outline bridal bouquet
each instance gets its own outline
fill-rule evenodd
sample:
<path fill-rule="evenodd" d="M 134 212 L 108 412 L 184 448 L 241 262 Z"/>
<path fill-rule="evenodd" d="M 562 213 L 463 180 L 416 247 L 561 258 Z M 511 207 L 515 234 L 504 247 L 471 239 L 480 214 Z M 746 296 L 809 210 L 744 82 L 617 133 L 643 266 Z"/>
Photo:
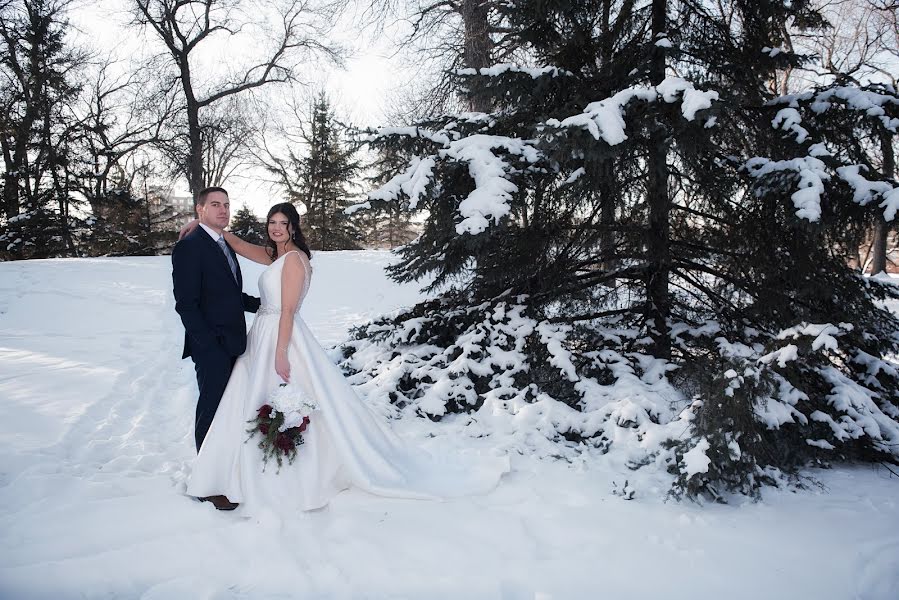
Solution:
<path fill-rule="evenodd" d="M 291 384 L 282 383 L 270 396 L 267 403 L 259 408 L 256 417 L 248 421 L 253 426 L 246 431 L 251 434 L 247 441 L 257 434 L 261 436 L 257 446 L 263 451 L 263 472 L 269 460 L 273 458 L 277 461 L 279 472 L 285 458 L 290 465 L 295 459 L 298 447 L 304 443 L 303 434 L 310 422 L 309 416 L 317 407 L 314 401 L 299 387 Z"/>

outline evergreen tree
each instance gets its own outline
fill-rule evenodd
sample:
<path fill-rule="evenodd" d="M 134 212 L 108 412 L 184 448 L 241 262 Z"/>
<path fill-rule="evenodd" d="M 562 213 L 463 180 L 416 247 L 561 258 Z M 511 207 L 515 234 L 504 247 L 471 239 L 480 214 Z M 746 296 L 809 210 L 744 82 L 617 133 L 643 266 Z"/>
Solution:
<path fill-rule="evenodd" d="M 177 240 L 177 227 L 175 223 L 178 216 L 174 211 L 160 202 L 154 202 L 154 194 L 148 197 L 137 194 L 126 188 L 115 188 L 109 190 L 103 197 L 95 200 L 95 213 L 86 219 L 85 233 L 79 238 L 79 250 L 83 255 L 96 256 L 143 256 L 159 254 L 172 247 Z"/>
<path fill-rule="evenodd" d="M 68 128 L 73 125 L 68 105 L 81 89 L 74 79 L 76 70 L 85 60 L 84 55 L 71 47 L 66 40 L 68 24 L 65 14 L 69 3 L 65 0 L 16 0 L 0 5 L 0 69 L 4 82 L 0 92 L 0 145 L 3 157 L 3 219 L 0 224 L 0 255 L 12 258 L 44 257 L 71 254 L 75 251 L 74 231 L 83 224 L 70 209 L 79 201 L 71 192 L 67 169 L 73 157 L 67 138 Z"/>
<path fill-rule="evenodd" d="M 380 247 L 392 249 L 410 242 L 417 237 L 418 231 L 411 219 L 411 212 L 406 209 L 401 204 L 393 202 L 386 202 L 372 212 L 376 219 L 375 223 L 371 225 L 365 235 L 365 240 L 370 244 Z"/>
<path fill-rule="evenodd" d="M 79 250 L 82 254 L 112 256 L 155 255 L 169 251 L 177 240 L 177 231 L 184 216 L 169 205 L 165 199 L 165 190 L 150 183 L 158 174 L 154 171 L 154 162 L 148 161 L 139 164 L 128 171 L 122 168 L 113 169 L 114 174 L 104 186 L 102 195 L 91 198 L 92 214 L 87 220 L 85 231 L 78 239 Z"/>
<path fill-rule="evenodd" d="M 391 401 L 428 417 L 478 410 L 487 401 L 507 405 L 552 401 L 569 406 L 563 425 L 549 434 L 561 441 L 579 440 L 606 449 L 623 439 L 668 439 L 664 446 L 642 443 L 647 455 L 635 464 L 666 464 L 675 476 L 673 492 L 722 498 L 728 490 L 755 494 L 761 484 L 810 462 L 852 457 L 899 462 L 899 371 L 887 358 L 899 351 L 899 322 L 879 301 L 897 295 L 892 286 L 858 276 L 846 263 L 878 212 L 891 221 L 899 204 L 896 182 L 864 168 L 842 149 L 865 142 L 844 125 L 853 105 L 878 118 L 880 132 L 896 137 L 899 100 L 891 89 L 842 92 L 830 87 L 799 97 L 779 97 L 772 82 L 807 59 L 784 48 L 784 22 L 811 29 L 825 24 L 807 2 L 736 2 L 710 6 L 664 0 L 644 4 L 609 0 L 546 3 L 539 0 L 518 0 L 501 5 L 509 30 L 537 67 L 507 64 L 459 71 L 460 87 L 492 95 L 492 112 L 436 116 L 408 127 L 374 132 L 372 145 L 410 157 L 407 165 L 371 196 L 428 212 L 422 236 L 401 250 L 402 259 L 390 272 L 400 282 L 432 277 L 437 298 L 360 331 L 346 349 L 345 368 L 379 378 L 378 365 L 353 361 L 353 351 L 379 345 L 391 364 Z M 657 391 L 664 385 L 681 398 L 673 404 Z"/>
<path fill-rule="evenodd" d="M 268 237 L 266 225 L 256 216 L 248 206 L 244 205 L 233 216 L 230 225 L 230 229 L 234 234 L 248 242 L 259 245 L 266 245 Z"/>
<path fill-rule="evenodd" d="M 394 248 L 412 241 L 418 234 L 418 229 L 412 222 L 413 212 L 401 203 L 370 198 L 364 203 L 349 207 L 346 212 L 355 216 L 366 246 L 378 248 Z M 394 154 L 382 152 L 379 157 L 370 167 L 380 174 L 367 179 L 366 184 L 371 187 L 379 187 L 387 181 L 383 174 L 397 169 L 403 166 L 403 158 Z"/>
<path fill-rule="evenodd" d="M 318 250 L 334 250 L 359 249 L 363 237 L 356 224 L 357 218 L 344 211 L 352 204 L 349 188 L 360 167 L 356 154 L 356 149 L 347 142 L 346 135 L 347 128 L 337 121 L 329 99 L 322 92 L 313 104 L 310 120 L 301 130 L 300 137 L 306 146 L 307 153 L 304 157 L 289 149 L 287 160 L 270 155 L 264 166 L 277 177 L 287 190 L 289 202 L 305 204 L 307 210 L 303 218 L 304 233 L 311 248 Z"/>

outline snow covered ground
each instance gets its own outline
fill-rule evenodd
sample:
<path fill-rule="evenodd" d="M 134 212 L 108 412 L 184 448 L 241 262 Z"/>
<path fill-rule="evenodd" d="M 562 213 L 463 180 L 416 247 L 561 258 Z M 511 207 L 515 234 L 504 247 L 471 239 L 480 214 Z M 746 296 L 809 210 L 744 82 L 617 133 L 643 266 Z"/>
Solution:
<path fill-rule="evenodd" d="M 490 495 L 443 502 L 384 499 L 350 489 L 325 508 L 279 524 L 244 520 L 182 495 L 194 451 L 191 431 L 196 385 L 191 361 L 180 361 L 183 332 L 174 310 L 168 257 L 145 258 L 58 260 L 0 263 L 0 599 L 139 598 L 146 600 L 261 598 L 461 598 L 511 600 L 587 598 L 899 600 L 899 480 L 874 467 L 847 467 L 812 473 L 819 484 L 802 491 L 766 490 L 762 502 L 722 506 L 667 502 L 652 476 L 587 459 L 570 463 L 513 455 L 513 470 Z M 388 282 L 381 270 L 392 258 L 385 252 L 317 253 L 314 283 L 301 313 L 325 347 L 340 342 L 351 325 L 415 301 L 418 289 Z M 493 441 L 444 435 L 449 425 L 400 421 L 394 427 L 423 445 L 488 452 Z M 253 292 L 260 267 L 242 262 L 248 291 Z M 629 478 L 638 493 L 630 502 L 613 493 Z"/>

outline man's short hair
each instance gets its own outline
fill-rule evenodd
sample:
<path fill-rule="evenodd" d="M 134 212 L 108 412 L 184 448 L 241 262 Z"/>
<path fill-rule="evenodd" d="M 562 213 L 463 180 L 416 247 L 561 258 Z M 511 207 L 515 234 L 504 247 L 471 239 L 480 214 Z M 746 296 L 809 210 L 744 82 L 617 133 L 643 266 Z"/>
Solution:
<path fill-rule="evenodd" d="M 228 192 L 224 188 L 216 186 L 212 186 L 203 189 L 198 193 L 196 203 L 198 205 L 205 205 L 207 199 L 209 194 L 215 192 L 219 192 L 223 193 L 228 197 Z"/>

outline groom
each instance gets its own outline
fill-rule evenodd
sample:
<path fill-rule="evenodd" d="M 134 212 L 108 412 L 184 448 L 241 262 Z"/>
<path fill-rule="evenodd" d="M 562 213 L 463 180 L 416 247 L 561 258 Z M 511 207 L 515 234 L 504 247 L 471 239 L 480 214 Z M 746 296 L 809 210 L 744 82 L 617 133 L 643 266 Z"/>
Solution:
<path fill-rule="evenodd" d="M 257 312 L 261 301 L 242 292 L 242 277 L 236 255 L 221 234 L 230 221 L 230 205 L 227 191 L 220 187 L 207 187 L 197 195 L 196 208 L 200 226 L 177 243 L 172 254 L 175 307 L 185 328 L 185 340 L 182 358 L 191 357 L 194 363 L 199 390 L 195 421 L 195 440 L 198 453 L 214 417 L 236 359 L 246 349 L 246 324 L 244 312 Z M 219 498 L 230 504 L 224 496 L 209 498 L 219 509 Z"/>

